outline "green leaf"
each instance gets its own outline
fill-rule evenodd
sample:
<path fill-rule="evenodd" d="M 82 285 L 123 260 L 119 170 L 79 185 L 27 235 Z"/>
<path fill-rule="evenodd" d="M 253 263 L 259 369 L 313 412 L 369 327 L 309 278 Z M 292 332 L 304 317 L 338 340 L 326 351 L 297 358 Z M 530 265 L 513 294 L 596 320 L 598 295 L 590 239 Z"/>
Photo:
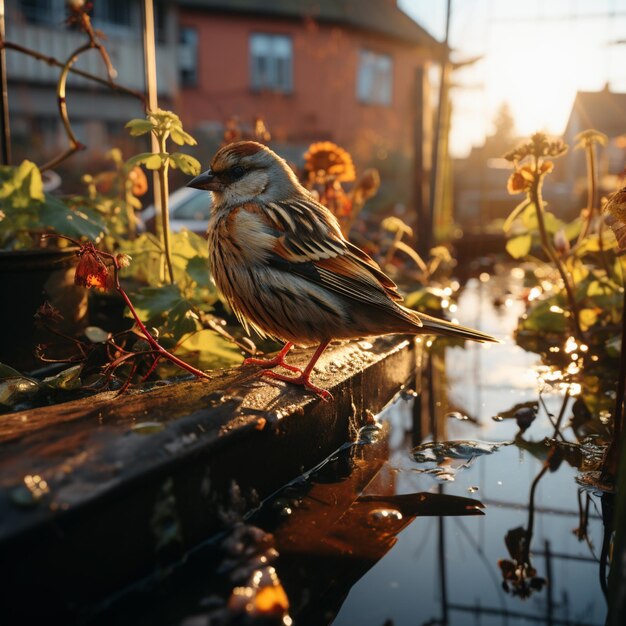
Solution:
<path fill-rule="evenodd" d="M 173 127 L 171 130 L 171 137 L 174 142 L 178 145 L 196 145 L 197 141 L 188 133 L 183 130 L 182 131 L 182 127 Z"/>
<path fill-rule="evenodd" d="M 579 321 L 582 332 L 586 332 L 590 328 L 597 322 L 598 318 L 598 313 L 597 309 L 586 308 L 579 310 Z"/>
<path fill-rule="evenodd" d="M 528 255 L 531 249 L 532 243 L 532 237 L 528 234 L 513 237 L 513 238 L 507 241 L 506 248 L 507 251 L 513 258 L 518 259 Z"/>
<path fill-rule="evenodd" d="M 121 244 L 120 252 L 131 255 L 133 259 L 133 263 L 127 268 L 123 269 L 123 276 L 127 277 L 131 277 L 139 281 L 153 285 L 158 284 L 161 278 L 162 260 L 163 253 L 161 243 L 156 236 L 151 233 L 144 233 L 132 241 L 125 241 Z"/>
<path fill-rule="evenodd" d="M 31 379 L 20 376 L 16 377 L 4 378 L 0 383 L 0 405 L 13 406 L 23 399 L 36 394 L 41 386 L 38 382 Z"/>
<path fill-rule="evenodd" d="M 568 322 L 565 315 L 566 312 L 559 306 L 554 298 L 550 298 L 539 302 L 529 309 L 526 315 L 526 318 L 521 321 L 520 325 L 525 329 L 534 331 L 564 333 L 568 327 Z M 553 310 L 553 305 L 556 305 Z"/>
<path fill-rule="evenodd" d="M 523 224 L 531 232 L 539 230 L 539 226 L 537 214 L 534 204 L 529 204 L 527 208 L 523 212 L 521 216 Z M 553 234 L 565 227 L 565 224 L 549 211 L 544 209 L 543 214 L 544 222 L 546 230 L 549 234 Z"/>
<path fill-rule="evenodd" d="M 89 326 L 85 328 L 84 333 L 88 340 L 94 343 L 103 343 L 107 341 L 112 334 L 99 327 L 93 326 Z"/>
<path fill-rule="evenodd" d="M 193 157 L 183 153 L 177 152 L 169 155 L 170 162 L 174 167 L 179 169 L 184 173 L 188 175 L 196 175 L 200 173 L 200 169 L 201 167 L 199 161 Z"/>
<path fill-rule="evenodd" d="M 168 156 L 166 153 L 153 153 L 150 152 L 146 153 L 141 153 L 132 157 L 126 161 L 128 167 L 143 164 L 148 170 L 156 170 L 160 168 Z"/>
<path fill-rule="evenodd" d="M 147 287 L 143 288 L 137 293 L 133 295 L 131 299 L 143 322 L 148 322 L 155 320 L 168 312 L 176 306 L 183 297 L 178 286 L 173 284 L 157 287 Z"/>
<path fill-rule="evenodd" d="M 57 375 L 45 378 L 42 383 L 53 389 L 69 390 L 78 388 L 82 384 L 80 376 L 83 367 L 82 363 L 64 370 Z"/>
<path fill-rule="evenodd" d="M 155 124 L 151 121 L 146 119 L 133 119 L 128 122 L 125 126 L 125 128 L 129 129 L 131 136 L 140 136 L 145 134 L 151 131 L 155 128 Z"/>
<path fill-rule="evenodd" d="M 210 276 L 208 264 L 206 257 L 195 256 L 187 261 L 186 271 L 192 280 L 201 287 L 207 287 L 210 283 Z"/>
<path fill-rule="evenodd" d="M 237 346 L 220 335 L 210 330 L 206 329 L 192 334 L 181 341 L 179 345 L 182 352 L 191 352 L 198 353 L 200 362 L 204 368 L 227 367 L 241 363 L 242 357 L 240 350 Z"/>
<path fill-rule="evenodd" d="M 186 299 L 180 299 L 172 309 L 167 313 L 167 327 L 174 337 L 177 340 L 189 333 L 197 330 L 199 324 L 197 315 L 191 302 Z"/>
<path fill-rule="evenodd" d="M 15 209 L 25 208 L 34 203 L 43 201 L 44 197 L 43 188 L 43 184 L 40 171 L 33 162 L 26 160 L 16 167 L 6 166 L 0 168 L 0 196 L 1 206 L 6 209 L 14 208 Z"/>
<path fill-rule="evenodd" d="M 59 234 L 74 238 L 80 238 L 84 237 L 93 241 L 97 240 L 107 231 L 103 219 L 95 212 L 87 209 L 79 210 L 71 210 L 63 201 L 47 193 L 44 202 L 40 210 L 40 218 L 42 224 L 51 228 Z"/>

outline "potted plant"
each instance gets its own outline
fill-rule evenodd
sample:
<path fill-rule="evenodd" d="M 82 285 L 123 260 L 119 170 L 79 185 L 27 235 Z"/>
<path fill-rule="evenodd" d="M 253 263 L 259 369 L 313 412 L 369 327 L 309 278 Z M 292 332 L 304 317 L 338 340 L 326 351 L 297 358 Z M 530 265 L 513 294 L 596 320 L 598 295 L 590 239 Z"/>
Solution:
<path fill-rule="evenodd" d="M 72 333 L 86 322 L 87 306 L 86 292 L 74 285 L 72 268 L 77 264 L 76 249 L 65 244 L 64 240 L 41 237 L 47 233 L 56 233 L 79 239 L 84 236 L 96 241 L 105 231 L 102 221 L 94 212 L 71 209 L 62 199 L 45 192 L 40 171 L 34 163 L 25 160 L 19 166 L 0 166 L 0 279 L 5 295 L 5 304 L 0 313 L 0 323 L 3 329 L 3 340 L 0 344 L 0 361 L 22 370 L 36 367 L 37 361 L 34 355 L 35 346 L 46 339 L 36 325 L 37 310 L 47 302 L 58 312 L 60 332 Z"/>

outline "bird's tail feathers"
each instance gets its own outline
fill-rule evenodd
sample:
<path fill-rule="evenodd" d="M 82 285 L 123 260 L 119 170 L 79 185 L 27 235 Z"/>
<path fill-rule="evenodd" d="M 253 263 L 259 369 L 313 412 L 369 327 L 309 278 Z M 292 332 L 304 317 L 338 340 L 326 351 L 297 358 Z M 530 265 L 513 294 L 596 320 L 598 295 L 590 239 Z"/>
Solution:
<path fill-rule="evenodd" d="M 486 342 L 501 343 L 498 339 L 486 333 L 466 327 L 438 318 L 412 311 L 419 319 L 422 324 L 419 334 L 427 334 L 444 335 L 481 342 Z"/>

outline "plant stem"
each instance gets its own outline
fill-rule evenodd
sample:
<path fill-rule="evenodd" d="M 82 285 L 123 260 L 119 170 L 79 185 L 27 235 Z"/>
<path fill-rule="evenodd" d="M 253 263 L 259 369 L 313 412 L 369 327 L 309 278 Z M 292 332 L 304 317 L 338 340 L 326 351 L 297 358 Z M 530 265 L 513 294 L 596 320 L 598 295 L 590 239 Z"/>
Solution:
<path fill-rule="evenodd" d="M 538 484 L 543 476 L 545 475 L 549 468 L 548 462 L 546 461 L 543 467 L 534 480 L 531 486 L 528 510 L 528 521 L 526 531 L 526 539 L 524 549 L 524 561 L 526 564 L 530 564 L 530 546 L 534 530 L 535 500 L 535 494 Z"/>
<path fill-rule="evenodd" d="M 155 351 L 175 364 L 198 377 L 209 378 L 207 374 L 195 368 L 166 350 L 154 339 L 137 314 L 132 303 L 123 288 L 118 283 L 116 289 L 123 298 L 138 326 L 148 342 Z"/>
<path fill-rule="evenodd" d="M 174 277 L 171 253 L 170 228 L 169 219 L 169 183 L 168 178 L 169 162 L 166 157 L 158 171 L 160 193 L 162 237 L 167 270 L 170 284 L 174 284 Z M 159 138 L 159 148 L 162 155 L 166 154 L 166 136 L 164 135 Z"/>
<path fill-rule="evenodd" d="M 586 155 L 587 173 L 587 204 L 586 208 L 587 214 L 587 218 L 578 238 L 578 244 L 588 235 L 594 216 L 596 189 L 595 162 L 594 148 L 591 142 L 587 144 L 585 151 Z"/>
<path fill-rule="evenodd" d="M 144 109 L 146 108 L 145 96 L 141 93 L 137 91 L 123 86 L 110 80 L 105 79 L 85 71 L 70 66 L 68 71 L 84 78 L 110 88 L 115 91 L 121 92 L 136 98 L 141 101 Z M 66 64 L 53 57 L 48 56 L 26 47 L 19 44 L 7 41 L 0 41 L 0 47 L 1 47 L 21 53 L 52 66 L 63 68 Z"/>
<path fill-rule="evenodd" d="M 561 262 L 551 244 L 546 228 L 544 214 L 544 206 L 541 191 L 542 177 L 539 173 L 539 169 L 536 162 L 535 167 L 536 175 L 531 186 L 530 191 L 531 200 L 535 205 L 538 224 L 543 249 L 545 253 L 555 266 L 563 282 L 569 305 L 571 310 L 574 333 L 579 342 L 584 342 L 583 334 L 579 324 L 579 315 L 578 308 L 574 293 L 567 274 Z"/>

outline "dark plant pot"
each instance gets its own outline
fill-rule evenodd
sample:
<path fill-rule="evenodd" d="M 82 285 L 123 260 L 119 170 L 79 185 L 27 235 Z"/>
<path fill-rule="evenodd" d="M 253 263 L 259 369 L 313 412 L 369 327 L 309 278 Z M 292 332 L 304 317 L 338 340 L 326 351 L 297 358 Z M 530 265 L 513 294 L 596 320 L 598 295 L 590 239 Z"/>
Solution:
<path fill-rule="evenodd" d="M 117 333 L 131 328 L 133 324 L 133 319 L 125 316 L 126 304 L 122 297 L 116 292 L 105 292 L 91 291 L 89 295 L 89 321 L 90 325 L 99 327 L 112 333 Z"/>
<path fill-rule="evenodd" d="M 34 317 L 39 307 L 48 300 L 64 317 L 55 328 L 67 335 L 74 336 L 84 328 L 87 322 L 87 289 L 74 285 L 74 272 L 78 259 L 75 247 L 62 250 L 44 249 L 9 251 L 0 251 L 0 283 L 3 294 L 3 305 L 0 309 L 0 326 L 3 338 L 0 344 L 0 361 L 21 371 L 31 370 L 42 365 L 33 352 L 37 344 L 59 343 L 63 340 L 44 329 L 36 328 Z"/>

